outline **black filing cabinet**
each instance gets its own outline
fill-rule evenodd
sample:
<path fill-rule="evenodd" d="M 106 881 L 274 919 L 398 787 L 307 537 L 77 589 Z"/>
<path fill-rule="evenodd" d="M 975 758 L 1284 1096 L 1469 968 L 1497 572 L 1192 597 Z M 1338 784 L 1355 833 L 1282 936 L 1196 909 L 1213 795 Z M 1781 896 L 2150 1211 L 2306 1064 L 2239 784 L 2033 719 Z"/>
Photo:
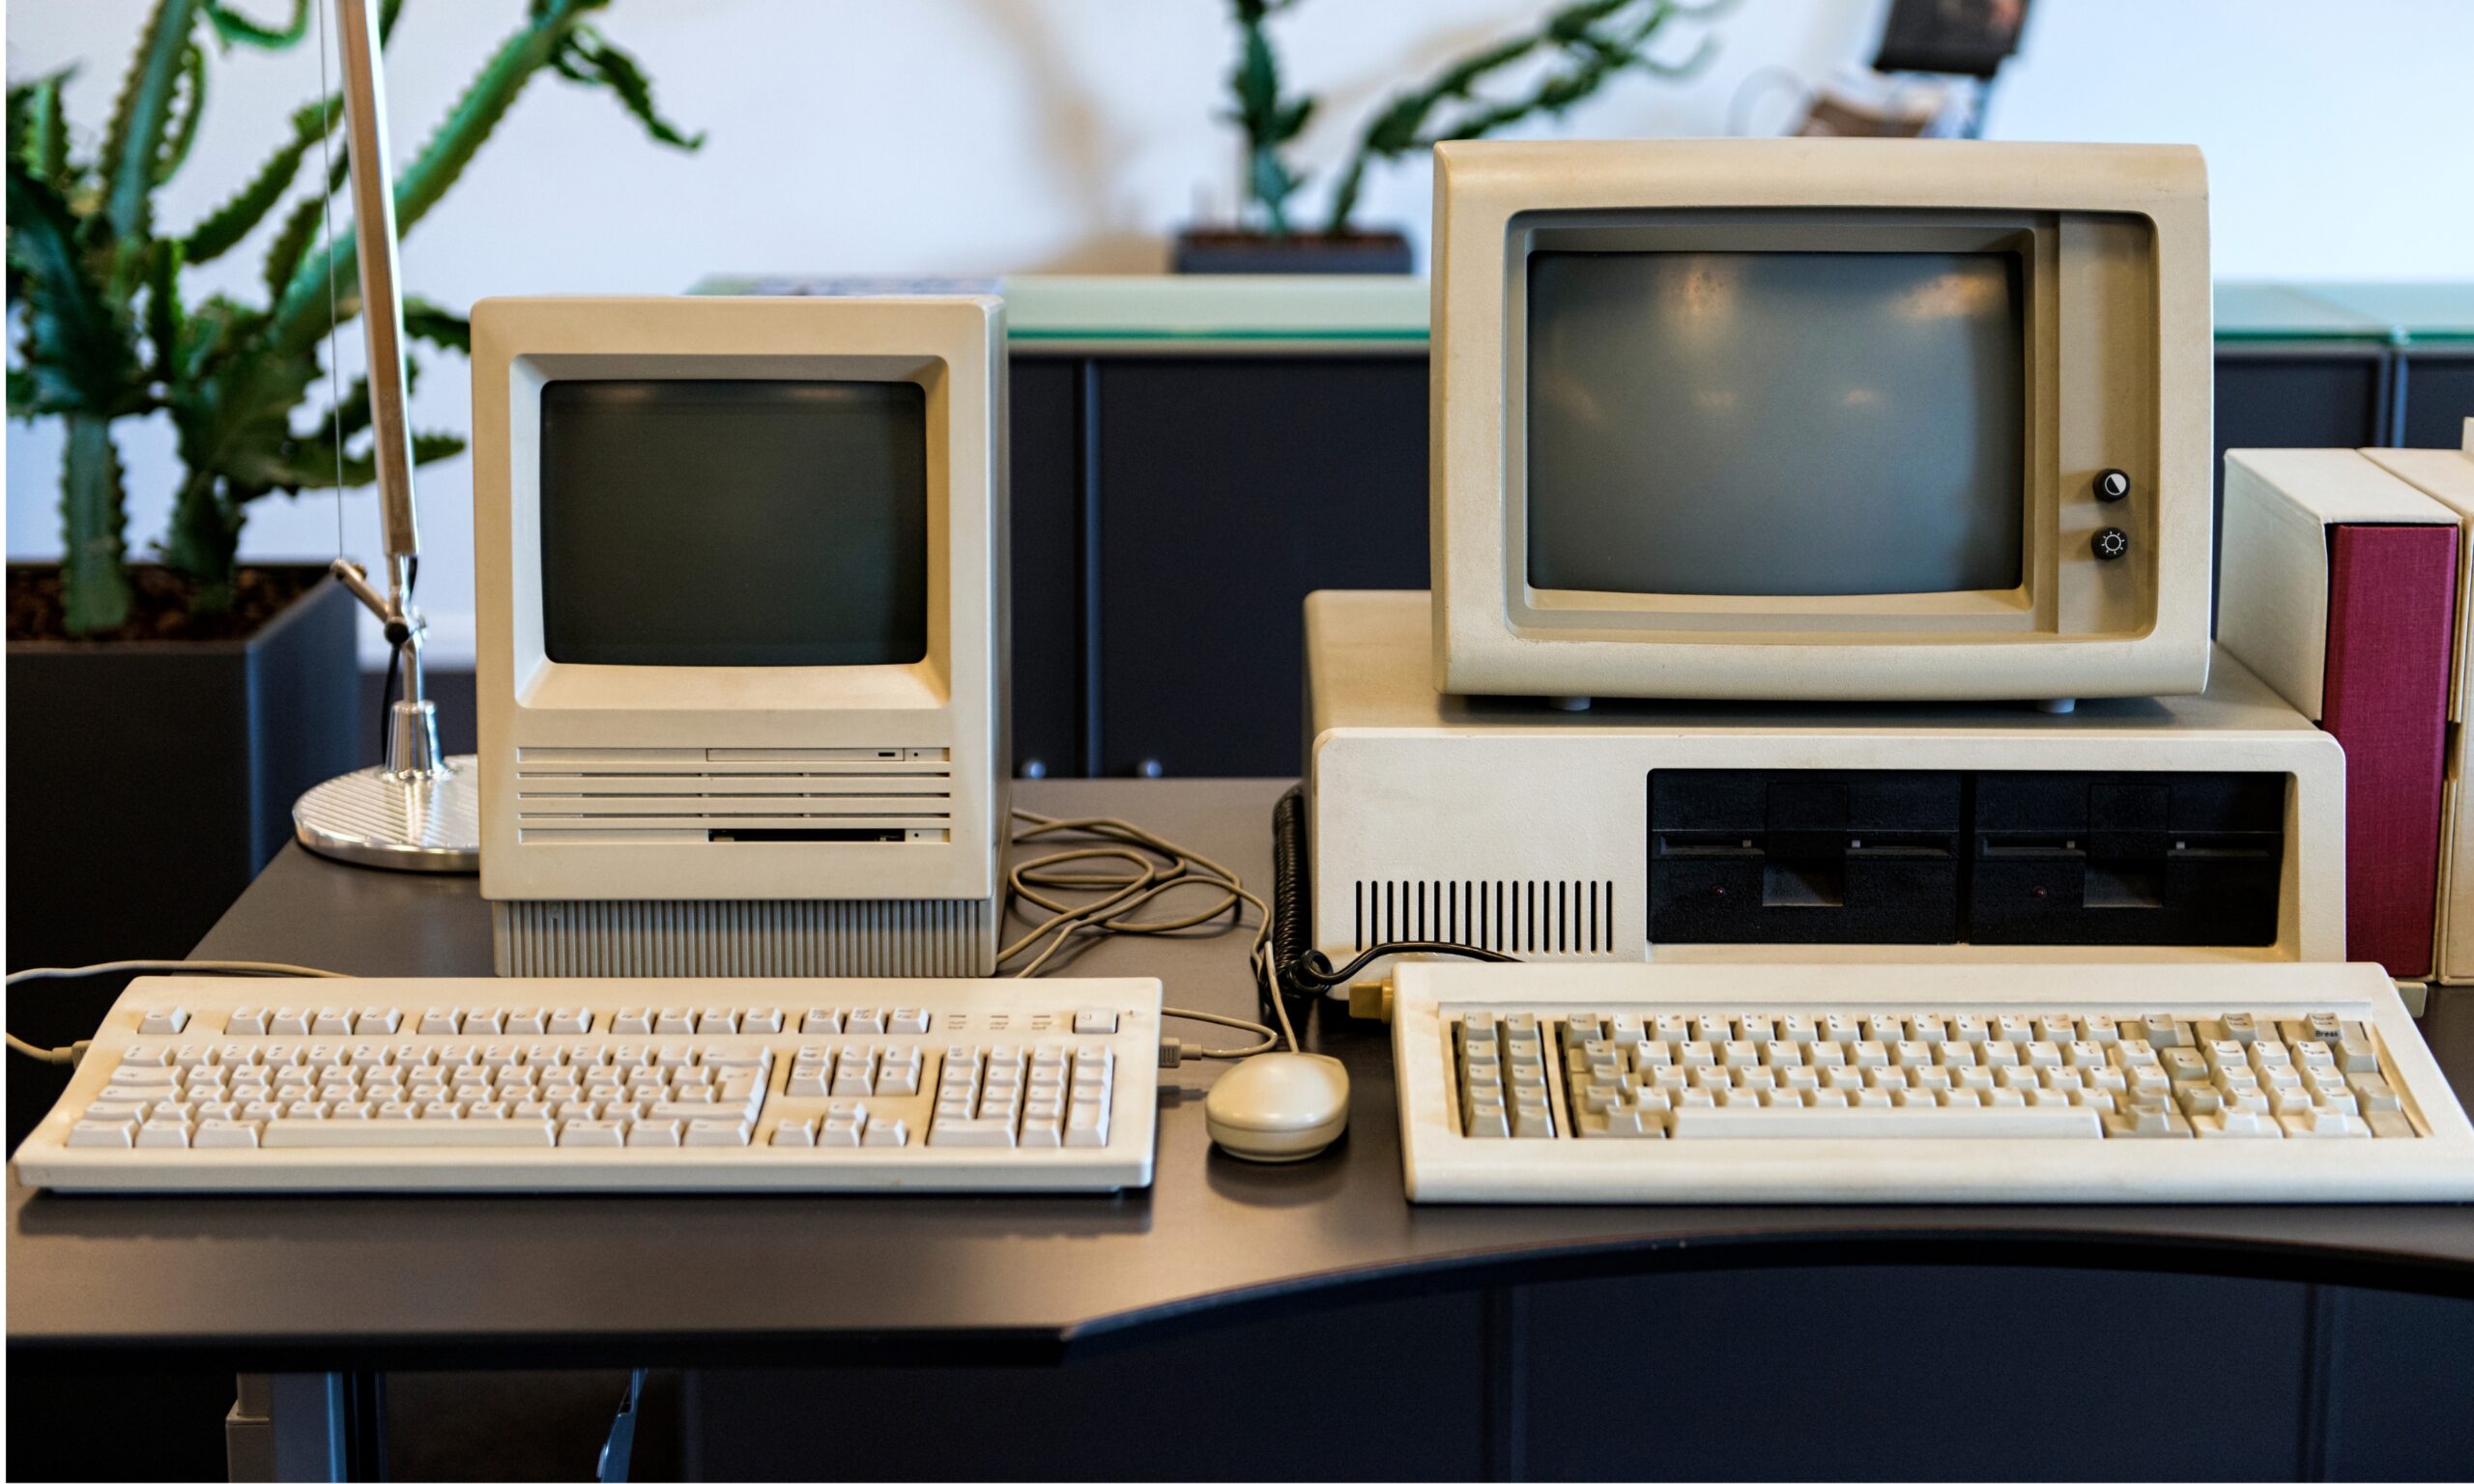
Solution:
<path fill-rule="evenodd" d="M 2474 416 L 2474 342 L 2438 349 L 2413 349 L 2399 357 L 2400 447 L 2463 447 L 2465 419 Z"/>
<path fill-rule="evenodd" d="M 1082 771 L 1085 701 L 1082 581 L 1084 519 L 1080 459 L 1082 366 L 1075 361 L 1015 357 L 1010 369 L 1011 694 L 1014 757 L 1017 770 L 1034 776 L 1074 776 Z"/>
<path fill-rule="evenodd" d="M 1108 357 L 1096 363 L 1099 573 L 1100 773 L 1195 776 L 1293 774 L 1301 770 L 1303 597 L 1318 587 L 1424 587 L 1427 574 L 1427 360 L 1421 355 Z"/>

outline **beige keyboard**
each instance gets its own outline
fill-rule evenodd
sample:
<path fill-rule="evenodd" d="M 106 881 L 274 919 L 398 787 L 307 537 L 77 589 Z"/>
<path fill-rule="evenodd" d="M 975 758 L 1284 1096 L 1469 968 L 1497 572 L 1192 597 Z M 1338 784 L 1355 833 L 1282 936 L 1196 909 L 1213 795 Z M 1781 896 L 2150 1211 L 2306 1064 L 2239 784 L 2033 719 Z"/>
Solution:
<path fill-rule="evenodd" d="M 2220 1200 L 2459 1199 L 2474 1194 L 2474 1131 L 2376 965 L 1420 965 L 1403 968 L 1394 1011 L 1412 1197 L 1465 1200 Z"/>
<path fill-rule="evenodd" d="M 306 980 L 153 978 L 134 981 L 106 1018 L 60 1102 L 15 1157 L 29 1184 L 66 1190 L 702 1189 L 1112 1190 L 1149 1184 L 1161 994 L 1157 981 L 1076 980 Z"/>

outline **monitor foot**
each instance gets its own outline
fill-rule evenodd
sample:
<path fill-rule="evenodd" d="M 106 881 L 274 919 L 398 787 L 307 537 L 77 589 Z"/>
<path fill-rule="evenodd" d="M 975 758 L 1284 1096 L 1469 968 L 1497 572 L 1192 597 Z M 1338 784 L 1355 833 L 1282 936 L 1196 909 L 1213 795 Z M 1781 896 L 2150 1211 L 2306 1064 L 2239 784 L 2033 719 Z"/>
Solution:
<path fill-rule="evenodd" d="M 1549 698 L 1549 704 L 1555 709 L 1568 712 L 1578 712 L 1590 709 L 1592 702 L 1592 698 L 1585 696 L 1559 696 Z"/>
<path fill-rule="evenodd" d="M 2038 699 L 2032 703 L 2037 710 L 2049 714 L 2069 714 L 2075 711 L 2076 699 L 2072 698 Z"/>

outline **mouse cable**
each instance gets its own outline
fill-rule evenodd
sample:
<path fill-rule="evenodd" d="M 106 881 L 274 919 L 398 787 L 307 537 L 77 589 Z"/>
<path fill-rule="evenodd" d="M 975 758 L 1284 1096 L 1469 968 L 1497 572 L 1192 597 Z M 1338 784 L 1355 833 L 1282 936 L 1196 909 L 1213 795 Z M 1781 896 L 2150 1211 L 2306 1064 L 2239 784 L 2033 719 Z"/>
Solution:
<path fill-rule="evenodd" d="M 1062 836 L 1067 848 L 1014 862 L 1007 874 L 1012 902 L 1050 914 L 997 954 L 999 968 L 1037 947 L 1039 951 L 1014 977 L 1037 977 L 1075 939 L 1107 936 L 1190 936 L 1238 928 L 1249 904 L 1259 918 L 1248 959 L 1259 985 L 1267 982 L 1271 914 L 1267 904 L 1223 865 L 1118 817 L 1059 818 L 1016 808 L 1012 815 L 1021 827 L 1010 842 L 1018 847 Z M 1208 1013 L 1164 1006 L 1163 1015 L 1252 1032 L 1261 1040 L 1242 1048 L 1205 1048 L 1163 1041 L 1163 1066 L 1189 1059 L 1237 1060 L 1277 1048 L 1284 1040 L 1291 1052 L 1300 1046 L 1285 1007 L 1272 994 L 1280 1028 Z M 1172 916 L 1136 916 L 1140 909 L 1172 892 L 1198 888 L 1215 895 L 1202 906 Z M 1068 893 L 1086 894 L 1091 899 L 1070 900 Z M 1119 862 L 1115 869 L 1090 863 Z"/>
<path fill-rule="evenodd" d="M 45 980 L 75 980 L 121 973 L 181 973 L 244 977 L 341 978 L 351 977 L 333 971 L 298 965 L 240 960 L 129 959 L 73 967 L 41 967 L 8 973 L 5 985 L 14 987 L 22 983 Z M 13 1034 L 6 1034 L 8 1049 L 44 1064 L 75 1065 L 92 1042 L 84 1039 L 65 1047 L 41 1048 Z"/>

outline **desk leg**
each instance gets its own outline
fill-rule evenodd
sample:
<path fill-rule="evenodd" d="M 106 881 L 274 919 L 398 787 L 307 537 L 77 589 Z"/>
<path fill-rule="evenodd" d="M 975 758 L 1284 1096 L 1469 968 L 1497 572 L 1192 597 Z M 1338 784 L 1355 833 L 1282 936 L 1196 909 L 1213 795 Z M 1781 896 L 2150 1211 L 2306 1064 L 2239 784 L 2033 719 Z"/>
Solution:
<path fill-rule="evenodd" d="M 240 1396 L 227 1422 L 227 1452 L 232 1480 L 374 1480 L 385 1476 L 384 1379 L 374 1372 L 245 1374 L 240 1380 Z"/>

